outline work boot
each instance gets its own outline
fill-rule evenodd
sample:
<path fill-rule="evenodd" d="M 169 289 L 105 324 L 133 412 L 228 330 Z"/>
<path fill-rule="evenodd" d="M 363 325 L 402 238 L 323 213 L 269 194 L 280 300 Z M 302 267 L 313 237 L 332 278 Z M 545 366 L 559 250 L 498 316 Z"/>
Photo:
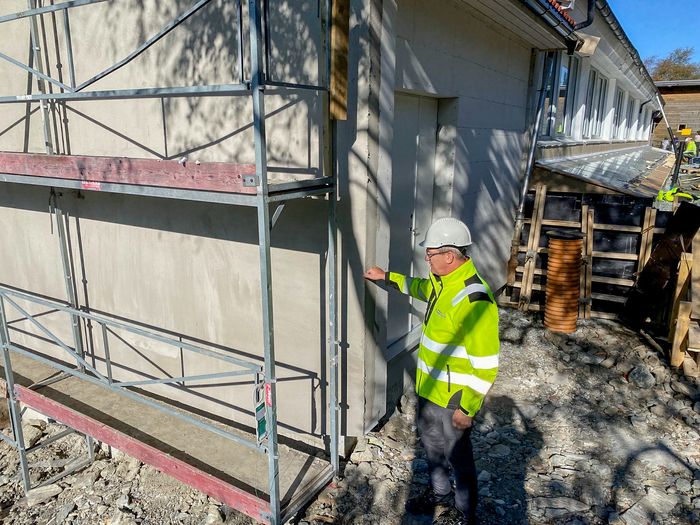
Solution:
<path fill-rule="evenodd" d="M 453 507 L 450 508 L 438 515 L 433 521 L 433 525 L 476 525 L 476 519 L 469 519 L 464 513 Z"/>
<path fill-rule="evenodd" d="M 444 495 L 437 495 L 431 490 L 427 490 L 418 495 L 408 499 L 405 505 L 405 508 L 407 512 L 413 515 L 432 515 L 437 507 L 446 507 L 450 505 L 451 493 Z"/>

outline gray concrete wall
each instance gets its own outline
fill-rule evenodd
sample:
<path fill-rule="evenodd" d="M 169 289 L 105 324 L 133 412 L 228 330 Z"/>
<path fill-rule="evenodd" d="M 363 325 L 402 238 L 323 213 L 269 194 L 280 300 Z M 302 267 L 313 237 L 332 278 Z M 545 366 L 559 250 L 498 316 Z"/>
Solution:
<path fill-rule="evenodd" d="M 367 253 L 367 263 L 391 268 L 389 249 L 392 234 L 385 220 L 397 204 L 391 201 L 393 179 L 407 174 L 392 173 L 392 158 L 402 152 L 392 151 L 395 97 L 398 92 L 436 98 L 438 102 L 437 141 L 432 206 L 433 217 L 452 215 L 462 218 L 472 229 L 475 247 L 474 257 L 481 272 L 495 289 L 503 284 L 523 166 L 523 153 L 526 137 L 532 45 L 463 2 L 386 0 L 373 3 L 377 19 L 374 26 L 382 53 L 370 82 L 378 112 L 376 131 L 377 168 L 370 189 L 375 198 L 378 229 L 374 234 L 375 244 Z M 367 315 L 374 320 L 373 333 L 378 348 L 373 356 L 375 369 L 374 394 L 368 407 L 372 416 L 382 413 L 384 407 L 392 407 L 403 388 L 409 387 L 414 367 L 412 356 L 388 347 L 386 330 L 388 297 L 385 291 L 370 287 Z M 408 353 L 415 344 L 410 337 L 404 342 Z"/>
<path fill-rule="evenodd" d="M 456 131 L 453 148 L 438 153 L 438 164 L 453 164 L 453 185 L 449 212 L 465 221 L 474 233 L 475 259 L 480 270 L 495 289 L 505 282 L 505 269 L 522 168 L 522 157 L 525 138 L 531 45 L 479 14 L 463 3 L 399 0 L 394 27 L 396 46 L 395 89 L 438 97 L 443 105 L 457 103 L 450 121 Z M 454 154 L 454 161 L 443 158 Z"/>
<path fill-rule="evenodd" d="M 71 251 L 81 305 L 89 305 L 91 309 L 167 330 L 190 341 L 201 340 L 225 347 L 225 353 L 260 362 L 262 339 L 256 220 L 255 209 L 103 194 L 65 192 L 57 202 L 69 215 Z M 327 321 L 322 300 L 326 238 L 325 201 L 290 203 L 274 231 L 272 253 L 280 419 L 287 428 L 304 433 L 318 433 L 323 429 L 326 398 L 321 385 L 327 380 L 324 356 L 325 330 L 318 329 Z M 0 280 L 6 284 L 60 298 L 66 297 L 55 226 L 53 232 L 46 206 L 50 190 L 4 184 L 0 212 L 2 224 L 21 226 L 3 228 L 1 240 L 4 255 Z M 155 377 L 189 375 L 236 370 L 217 361 L 118 330 L 110 338 L 110 351 L 117 378 L 125 380 L 145 379 L 141 374 Z M 152 391 L 207 410 L 219 416 L 251 424 L 252 401 L 249 376 L 237 386 L 213 387 L 211 381 L 187 394 L 163 386 Z M 67 316 L 54 314 L 39 318 L 68 344 L 72 344 Z M 86 337 L 99 361 L 105 356 L 98 325 Z M 40 346 L 56 357 L 66 357 L 62 350 L 44 347 L 38 340 L 12 334 L 15 341 L 34 347 Z M 11 319 L 19 316 L 8 306 Z M 26 322 L 22 326 L 39 333 Z"/>
<path fill-rule="evenodd" d="M 104 194 L 64 191 L 57 201 L 68 212 L 73 262 L 82 305 L 224 347 L 225 351 L 259 360 L 262 356 L 259 263 L 254 209 Z M 281 432 L 313 442 L 326 429 L 327 393 L 324 262 L 327 239 L 324 200 L 289 203 L 274 230 L 272 243 L 275 337 L 279 367 L 278 399 Z M 67 103 L 67 129 L 61 129 L 61 114 L 50 115 L 54 152 L 88 155 L 125 156 L 253 163 L 252 107 L 246 98 L 188 98 Z M 341 394 L 344 411 L 342 424 L 344 435 L 361 435 L 366 429 L 366 382 L 375 378 L 364 363 L 374 351 L 365 320 L 365 285 L 361 276 L 367 244 L 377 228 L 367 187 L 369 164 L 369 2 L 359 0 L 352 3 L 350 73 L 350 120 L 339 124 L 340 328 L 343 342 Z M 88 89 L 111 89 L 237 82 L 237 58 L 230 1 L 215 1 L 136 60 Z M 3 184 L 0 193 L 0 250 L 5 255 L 0 270 L 0 282 L 57 298 L 66 298 L 58 247 L 48 212 L 49 189 Z M 109 2 L 70 11 L 78 82 L 85 80 L 125 55 L 192 3 L 182 0 L 175 2 Z M 307 92 L 267 96 L 268 154 L 272 179 L 318 175 L 321 157 L 319 135 L 320 99 Z M 319 76 L 320 45 L 316 2 L 280 2 L 271 5 L 271 62 L 275 80 L 317 83 Z M 152 375 L 211 372 L 224 369 L 216 361 L 179 355 L 170 348 L 121 334 L 110 336 L 112 357 L 123 365 L 118 377 L 135 379 L 134 371 Z M 193 393 L 153 388 L 160 395 L 248 425 L 252 423 L 250 384 L 221 387 L 202 386 Z M 26 113 L 25 105 L 0 106 L 0 151 L 45 152 L 41 112 Z M 20 60 L 28 60 L 29 28 L 26 19 L 3 27 L 3 50 Z M 26 74 L 0 61 L 0 95 L 36 93 Z M 43 321 L 70 344 L 67 319 L 48 315 Z M 57 60 L 50 17 L 45 18 L 48 34 L 46 48 L 54 77 Z M 61 350 L 38 343 L 35 337 L 15 335 L 16 339 L 60 358 Z M 27 8 L 19 1 L 2 6 L 8 12 Z M 63 74 L 66 82 L 66 49 L 59 43 Z M 99 335 L 94 335 L 96 356 L 104 356 Z M 63 43 L 60 17 L 57 33 Z"/>

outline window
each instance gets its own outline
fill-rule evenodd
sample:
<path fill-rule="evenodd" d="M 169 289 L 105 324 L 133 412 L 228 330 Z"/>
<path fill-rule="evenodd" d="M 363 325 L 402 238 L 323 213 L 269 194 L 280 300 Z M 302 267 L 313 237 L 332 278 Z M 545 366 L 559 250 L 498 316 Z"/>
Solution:
<path fill-rule="evenodd" d="M 555 60 L 552 74 L 547 78 L 543 78 L 543 84 L 545 91 L 545 102 L 540 129 L 540 136 L 552 137 L 557 136 L 567 136 L 571 134 L 571 123 L 573 114 L 579 59 L 573 56 L 569 56 L 563 53 L 548 52 L 545 57 L 545 77 L 549 70 L 551 61 Z"/>
<path fill-rule="evenodd" d="M 613 138 L 624 138 L 623 135 L 622 121 L 623 113 L 624 105 L 623 107 L 624 97 L 624 93 L 622 89 L 618 88 L 616 92 L 614 110 L 613 133 Z"/>
<path fill-rule="evenodd" d="M 579 61 L 577 57 L 573 56 L 566 56 L 562 55 L 562 63 L 560 68 L 559 81 L 559 92 L 558 96 L 556 130 L 557 134 L 570 136 L 574 110 L 574 103 L 576 92 L 576 87 Z"/>
<path fill-rule="evenodd" d="M 637 139 L 642 140 L 646 139 L 646 134 L 647 124 L 649 120 L 649 109 L 647 108 L 639 113 L 639 118 L 637 135 Z"/>
<path fill-rule="evenodd" d="M 627 109 L 626 128 L 627 126 L 627 139 L 635 139 L 634 132 L 635 128 L 634 123 L 634 112 L 635 100 L 630 97 L 628 102 Z"/>
<path fill-rule="evenodd" d="M 584 129 L 583 134 L 584 138 L 598 138 L 601 134 L 602 126 L 607 98 L 608 79 L 600 75 L 595 69 L 591 69 L 589 77 L 588 87 L 584 120 Z"/>
<path fill-rule="evenodd" d="M 542 84 L 545 92 L 545 96 L 540 126 L 540 136 L 552 136 L 554 112 L 553 101 L 553 92 L 554 78 L 556 75 L 556 62 L 552 66 L 552 61 L 557 61 L 557 54 L 554 52 L 546 52 L 544 63 L 543 79 Z M 553 67 L 553 74 L 548 74 Z"/>

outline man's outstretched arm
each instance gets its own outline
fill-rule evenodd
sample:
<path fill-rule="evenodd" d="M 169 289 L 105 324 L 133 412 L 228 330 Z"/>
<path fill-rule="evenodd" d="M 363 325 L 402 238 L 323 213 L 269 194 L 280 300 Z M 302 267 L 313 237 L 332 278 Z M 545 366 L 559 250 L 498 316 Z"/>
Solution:
<path fill-rule="evenodd" d="M 387 272 L 376 266 L 372 266 L 363 274 L 364 278 L 373 281 L 382 281 L 389 287 L 423 301 L 427 301 L 431 284 L 429 279 L 416 278 L 393 272 Z"/>

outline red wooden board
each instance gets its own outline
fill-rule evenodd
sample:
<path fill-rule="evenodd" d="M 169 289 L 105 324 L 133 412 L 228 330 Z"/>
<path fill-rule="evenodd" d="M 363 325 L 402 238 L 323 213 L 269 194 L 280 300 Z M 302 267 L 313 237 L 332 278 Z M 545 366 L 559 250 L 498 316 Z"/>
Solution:
<path fill-rule="evenodd" d="M 197 190 L 252 194 L 256 193 L 256 188 L 243 186 L 243 175 L 255 175 L 255 165 L 212 162 L 198 163 L 167 160 L 86 156 L 67 156 L 0 152 L 0 173 L 82 181 L 84 189 L 99 191 L 101 183 L 128 184 Z"/>
<path fill-rule="evenodd" d="M 223 481 L 155 448 L 55 401 L 16 384 L 17 397 L 20 401 L 46 415 L 78 431 L 110 445 L 150 465 L 180 481 L 209 495 L 217 500 L 230 506 L 263 523 L 269 523 L 270 507 L 268 502 Z"/>

